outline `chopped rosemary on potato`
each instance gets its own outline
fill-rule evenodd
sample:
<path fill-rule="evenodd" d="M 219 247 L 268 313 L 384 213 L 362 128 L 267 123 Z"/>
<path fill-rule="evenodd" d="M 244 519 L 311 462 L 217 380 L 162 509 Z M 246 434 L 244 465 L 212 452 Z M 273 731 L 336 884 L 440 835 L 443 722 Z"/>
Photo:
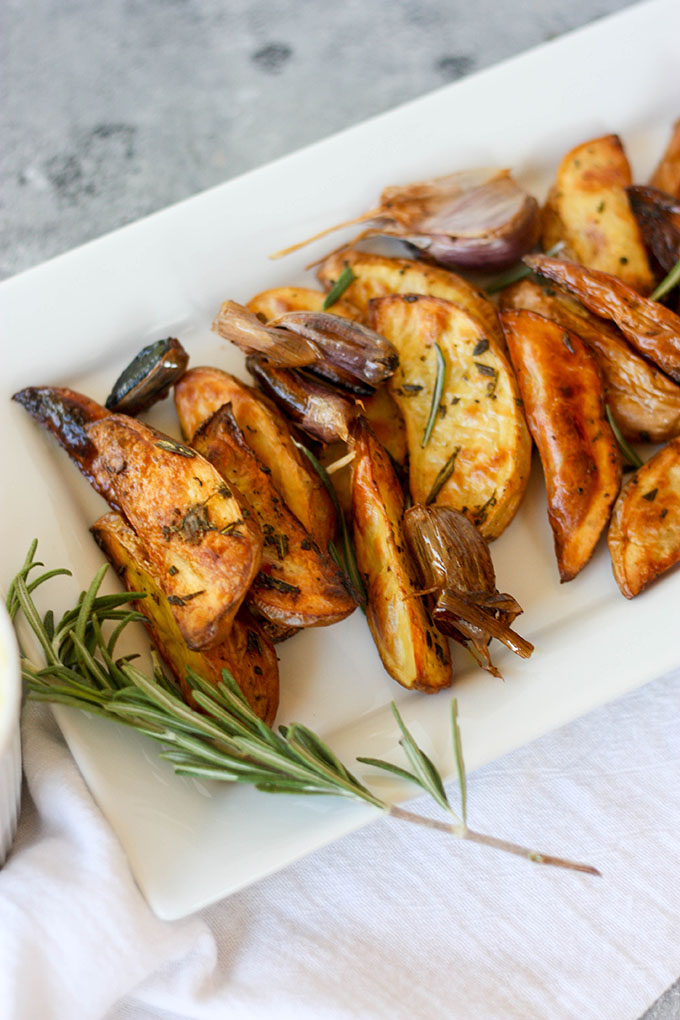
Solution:
<path fill-rule="evenodd" d="M 431 795 L 440 807 L 454 816 L 454 824 L 416 815 L 380 798 L 346 768 L 328 745 L 303 724 L 293 722 L 274 731 L 252 711 L 232 675 L 224 668 L 221 683 L 217 687 L 189 668 L 186 680 L 198 708 L 190 707 L 154 659 L 153 675 L 147 675 L 126 657 L 116 657 L 116 644 L 128 624 L 144 618 L 129 603 L 144 597 L 143 593 L 98 594 L 108 567 L 99 568 L 90 586 L 57 623 L 51 609 L 41 616 L 32 593 L 51 577 L 71 573 L 64 569 L 49 570 L 30 580 L 29 575 L 42 564 L 35 559 L 38 542 L 34 540 L 23 565 L 10 586 L 6 605 L 14 623 L 21 615 L 36 639 L 40 663 L 29 657 L 20 639 L 22 673 L 30 699 L 65 704 L 131 727 L 162 744 L 161 756 L 180 774 L 221 781 L 247 783 L 264 792 L 340 796 L 366 803 L 394 818 L 442 831 L 460 839 L 481 843 L 541 863 L 596 875 L 600 873 L 591 866 L 540 853 L 472 830 L 467 825 L 465 774 L 455 698 L 452 703 L 452 734 L 461 795 L 461 819 L 456 816 L 450 804 L 441 774 L 412 736 L 393 702 L 392 711 L 402 734 L 400 742 L 412 771 L 379 759 L 357 759 L 413 783 Z"/>
<path fill-rule="evenodd" d="M 356 276 L 349 265 L 345 265 L 345 267 L 327 295 L 323 303 L 323 310 L 326 311 L 336 303 L 356 278 Z"/>
<path fill-rule="evenodd" d="M 680 258 L 678 260 L 668 274 L 659 284 L 650 296 L 650 300 L 657 301 L 671 291 L 676 286 L 680 283 Z"/>
<path fill-rule="evenodd" d="M 446 362 L 443 353 L 439 344 L 435 342 L 434 346 L 437 366 L 436 371 L 436 375 L 432 398 L 431 406 L 422 441 L 421 448 L 425 448 L 430 440 L 435 425 L 437 412 L 439 408 L 446 380 Z"/>

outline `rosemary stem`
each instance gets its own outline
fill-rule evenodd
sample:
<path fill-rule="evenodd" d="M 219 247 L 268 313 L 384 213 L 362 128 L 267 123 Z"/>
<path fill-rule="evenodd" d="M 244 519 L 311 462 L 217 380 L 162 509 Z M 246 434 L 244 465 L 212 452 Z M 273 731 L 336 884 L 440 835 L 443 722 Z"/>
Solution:
<path fill-rule="evenodd" d="M 544 864 L 598 876 L 602 875 L 596 868 L 589 865 L 563 858 L 537 852 L 523 846 L 472 830 L 464 824 L 459 822 L 453 824 L 417 815 L 400 808 L 392 804 L 387 811 L 393 817 L 429 828 L 448 833 L 458 838 L 494 848 L 522 857 L 534 863 Z"/>

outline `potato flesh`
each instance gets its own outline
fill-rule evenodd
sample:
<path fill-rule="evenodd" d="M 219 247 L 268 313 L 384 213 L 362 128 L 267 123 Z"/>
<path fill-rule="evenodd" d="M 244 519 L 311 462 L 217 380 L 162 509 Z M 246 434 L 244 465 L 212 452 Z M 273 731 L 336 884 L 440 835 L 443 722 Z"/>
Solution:
<path fill-rule="evenodd" d="M 650 184 L 675 197 L 680 199 L 680 119 L 678 119 L 673 126 L 671 137 L 659 164 L 650 179 Z"/>
<path fill-rule="evenodd" d="M 221 682 L 223 667 L 232 674 L 253 711 L 269 725 L 274 721 L 279 699 L 278 661 L 273 646 L 257 623 L 242 607 L 237 614 L 225 639 L 211 649 L 200 652 L 190 649 L 183 639 L 153 566 L 139 538 L 119 514 L 109 513 L 98 520 L 91 529 L 96 540 L 111 562 L 128 590 L 147 593 L 147 598 L 135 602 L 136 608 L 146 616 L 148 630 L 159 652 L 177 678 L 187 703 L 193 704 L 191 690 L 186 679 L 186 669 L 190 668 L 216 686 Z"/>
<path fill-rule="evenodd" d="M 452 681 L 450 657 L 447 642 L 434 627 L 422 599 L 418 598 L 413 566 L 408 555 L 401 526 L 404 508 L 403 492 L 387 455 L 365 425 L 357 435 L 352 472 L 352 497 L 355 553 L 359 570 L 364 580 L 368 597 L 366 613 L 369 626 L 385 669 L 392 678 L 405 687 L 431 693 L 450 685 Z"/>
<path fill-rule="evenodd" d="M 234 417 L 248 445 L 262 464 L 269 469 L 272 481 L 281 494 L 287 506 L 324 550 L 336 531 L 335 513 L 332 502 L 321 480 L 293 441 L 288 422 L 270 400 L 233 376 L 218 369 L 198 367 L 188 371 L 175 388 L 175 403 L 183 434 L 188 438 L 223 405 L 230 403 Z"/>
<path fill-rule="evenodd" d="M 344 577 L 326 553 L 322 552 L 287 506 L 271 480 L 268 470 L 260 463 L 239 434 L 231 416 L 229 405 L 224 405 L 193 436 L 192 444 L 216 469 L 228 484 L 237 487 L 245 496 L 259 522 L 264 538 L 261 568 L 248 591 L 247 604 L 258 614 L 275 623 L 289 627 L 325 626 L 346 618 L 357 606 L 347 589 Z"/>
<path fill-rule="evenodd" d="M 461 308 L 439 298 L 413 295 L 394 295 L 371 303 L 371 324 L 393 342 L 399 351 L 400 367 L 387 385 L 405 421 L 409 456 L 409 482 L 413 503 L 448 505 L 465 514 L 487 539 L 496 538 L 512 520 L 524 493 L 529 476 L 531 443 L 512 369 L 502 352 L 485 333 L 481 325 Z M 446 363 L 446 381 L 431 437 L 424 449 L 422 444 L 435 388 L 437 365 L 434 344 L 438 344 Z M 453 470 L 433 500 L 432 493 L 444 467 L 455 456 Z"/>
<path fill-rule="evenodd" d="M 625 189 L 632 184 L 631 170 L 620 140 L 615 134 L 585 142 L 567 153 L 560 164 L 554 185 L 549 195 L 542 243 L 546 251 L 560 239 L 566 243 L 563 255 L 590 268 L 613 274 L 641 293 L 649 293 L 655 285 L 639 227 L 630 206 Z"/>
<path fill-rule="evenodd" d="M 280 287 L 267 290 L 259 293 L 249 301 L 247 306 L 250 311 L 268 321 L 291 311 L 324 311 L 324 303 L 327 297 L 325 292 L 309 288 L 295 287 Z M 355 321 L 360 319 L 361 313 L 348 302 L 341 298 L 328 309 L 332 314 L 341 316 Z"/>
<path fill-rule="evenodd" d="M 577 335 L 533 312 L 508 310 L 500 314 L 520 388 L 530 431 L 539 451 L 544 472 L 548 499 L 548 514 L 553 533 L 560 578 L 563 583 L 574 578 L 590 559 L 600 535 L 608 522 L 621 481 L 621 459 L 613 433 L 605 418 L 602 381 L 595 360 Z"/>
<path fill-rule="evenodd" d="M 660 450 L 636 472 L 623 488 L 616 503 L 608 535 L 608 541 L 614 575 L 622 593 L 628 598 L 636 596 L 662 573 L 680 561 L 680 439 L 675 439 Z"/>
<path fill-rule="evenodd" d="M 328 291 L 348 265 L 357 277 L 342 295 L 363 313 L 367 315 L 369 303 L 372 299 L 394 294 L 426 294 L 454 302 L 480 321 L 489 337 L 493 339 L 502 347 L 505 342 L 494 305 L 488 299 L 484 293 L 453 272 L 414 260 L 390 258 L 349 249 L 333 254 L 322 263 L 316 275 Z"/>
<path fill-rule="evenodd" d="M 623 435 L 633 441 L 665 442 L 680 433 L 680 387 L 636 352 L 613 325 L 593 315 L 572 299 L 556 291 L 548 292 L 531 280 L 524 280 L 502 292 L 501 308 L 528 309 L 549 318 L 579 335 L 594 355 L 602 372 L 605 388 L 605 398 Z"/>
<path fill-rule="evenodd" d="M 173 452 L 173 448 L 187 449 L 136 420 L 115 414 L 88 425 L 87 431 L 97 450 L 93 473 L 108 478 L 114 500 L 143 543 L 156 572 L 185 641 L 193 649 L 208 648 L 223 641 L 259 567 L 263 538 L 255 520 L 243 517 L 242 506 L 214 468 L 200 456 L 187 456 L 187 452 Z"/>

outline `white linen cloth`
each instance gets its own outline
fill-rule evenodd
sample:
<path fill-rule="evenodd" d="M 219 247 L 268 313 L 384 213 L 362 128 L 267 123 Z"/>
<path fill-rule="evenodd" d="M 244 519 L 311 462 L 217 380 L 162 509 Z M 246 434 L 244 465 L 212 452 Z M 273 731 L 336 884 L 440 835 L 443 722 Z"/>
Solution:
<path fill-rule="evenodd" d="M 469 821 L 476 829 L 594 864 L 603 871 L 600 879 L 544 867 L 389 819 L 380 820 L 189 919 L 169 924 L 154 918 L 134 884 L 123 853 L 86 789 L 47 707 L 29 704 L 24 714 L 24 805 L 16 844 L 0 878 L 0 1015 L 8 1020 L 233 1020 L 306 1020 L 449 1018 L 474 1020 L 636 1020 L 680 974 L 680 726 L 679 671 L 585 717 L 469 776 Z M 428 810 L 426 797 L 411 806 Z"/>

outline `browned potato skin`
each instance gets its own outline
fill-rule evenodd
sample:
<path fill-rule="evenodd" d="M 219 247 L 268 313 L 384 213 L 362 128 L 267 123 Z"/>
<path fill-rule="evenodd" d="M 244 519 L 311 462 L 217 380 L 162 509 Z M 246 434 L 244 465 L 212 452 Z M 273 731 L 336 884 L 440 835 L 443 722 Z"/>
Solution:
<path fill-rule="evenodd" d="M 660 162 L 649 181 L 651 185 L 675 197 L 680 199 L 680 118 L 674 124 L 669 142 Z"/>
<path fill-rule="evenodd" d="M 324 311 L 324 302 L 327 296 L 325 292 L 309 288 L 295 287 L 281 287 L 267 290 L 259 293 L 249 301 L 247 306 L 250 311 L 268 321 L 288 312 L 295 311 Z M 361 312 L 342 298 L 337 301 L 327 310 L 336 315 L 356 321 L 361 319 Z"/>
<path fill-rule="evenodd" d="M 523 260 L 533 271 L 570 291 L 593 313 L 603 318 L 613 320 L 629 342 L 638 352 L 651 360 L 676 382 L 680 384 L 680 317 L 659 303 L 640 296 L 637 292 L 612 275 L 587 268 L 575 263 L 542 255 L 525 256 Z"/>
<path fill-rule="evenodd" d="M 362 398 L 359 402 L 363 409 L 363 413 L 370 426 L 373 433 L 378 441 L 385 447 L 392 458 L 400 465 L 405 465 L 408 455 L 408 449 L 405 424 L 399 407 L 391 395 L 387 386 L 381 386 L 373 396 Z"/>
<path fill-rule="evenodd" d="M 333 504 L 320 478 L 294 443 L 288 423 L 276 406 L 266 396 L 227 373 L 215 368 L 199 367 L 189 370 L 175 387 L 175 403 L 183 434 L 189 437 L 224 404 L 231 403 L 233 415 L 247 443 L 258 459 L 271 472 L 271 480 L 280 491 L 287 506 L 324 550 L 335 533 L 337 524 Z"/>
<path fill-rule="evenodd" d="M 665 442 L 680 433 L 680 387 L 644 358 L 637 354 L 613 325 L 595 316 L 581 305 L 563 293 L 552 289 L 544 290 L 537 282 L 526 279 L 508 288 L 501 295 L 501 308 L 526 309 L 545 316 L 579 335 L 594 355 L 602 372 L 605 388 L 605 399 L 624 437 L 632 441 Z"/>
<path fill-rule="evenodd" d="M 87 424 L 108 416 L 109 412 L 104 407 L 85 395 L 65 387 L 46 387 L 28 387 L 14 394 L 12 399 L 19 403 L 45 428 L 54 436 L 98 493 L 113 505 L 115 501 L 108 476 L 94 477 L 92 466 L 97 454 L 96 448 L 87 434 L 86 429 Z"/>
<path fill-rule="evenodd" d="M 277 711 L 279 696 L 278 661 L 272 644 L 244 607 L 240 608 L 225 639 L 213 648 L 202 652 L 191 650 L 183 639 L 154 569 L 139 538 L 118 513 L 109 513 L 100 518 L 91 529 L 95 540 L 113 565 L 128 591 L 145 592 L 147 597 L 136 602 L 135 607 L 146 616 L 149 633 L 159 652 L 174 674 L 188 704 L 196 705 L 186 678 L 186 669 L 190 668 L 216 686 L 221 682 L 223 667 L 232 674 L 253 711 L 270 726 L 273 722 Z"/>
<path fill-rule="evenodd" d="M 328 257 L 320 266 L 317 275 L 323 286 L 329 291 L 345 267 L 349 266 L 357 277 L 342 295 L 367 316 L 369 303 L 372 299 L 394 294 L 426 294 L 454 302 L 480 321 L 488 337 L 503 347 L 505 342 L 495 307 L 483 292 L 451 271 L 414 260 L 392 258 L 349 249 L 344 249 Z"/>
<path fill-rule="evenodd" d="M 406 688 L 432 693 L 449 686 L 453 680 L 448 644 L 434 627 L 423 600 L 419 598 L 414 566 L 407 551 L 401 525 L 405 506 L 402 489 L 386 452 L 373 436 L 365 423 L 358 422 L 355 428 L 355 455 L 352 471 L 352 496 L 355 550 L 358 568 L 364 580 L 368 597 L 367 620 L 383 664 L 389 675 Z"/>
<path fill-rule="evenodd" d="M 344 577 L 326 553 L 322 552 L 294 515 L 288 510 L 281 495 L 272 482 L 268 470 L 261 464 L 245 442 L 236 425 L 228 403 L 220 408 L 194 435 L 191 445 L 213 465 L 228 484 L 236 486 L 243 492 L 259 521 L 264 536 L 261 569 L 254 579 L 246 602 L 256 613 L 277 624 L 287 627 L 309 627 L 329 625 L 345 618 L 357 607 L 346 586 Z"/>
<path fill-rule="evenodd" d="M 531 444 L 512 367 L 499 347 L 486 335 L 481 325 L 461 308 L 443 299 L 422 295 L 393 295 L 371 301 L 371 325 L 393 342 L 399 351 L 400 367 L 387 385 L 404 418 L 409 452 L 409 482 L 413 503 L 429 503 L 436 479 L 456 449 L 454 469 L 434 500 L 437 505 L 448 505 L 465 514 L 488 540 L 498 537 L 514 517 L 524 493 L 530 472 Z M 435 426 L 426 448 L 421 446 L 432 400 L 436 375 L 435 344 L 439 344 L 447 364 L 446 382 Z"/>
<path fill-rule="evenodd" d="M 562 239 L 565 243 L 564 256 L 591 268 L 613 274 L 641 293 L 647 294 L 654 288 L 654 280 L 639 227 L 631 209 L 625 189 L 632 184 L 631 170 L 620 140 L 615 134 L 585 142 L 568 152 L 561 162 L 555 181 L 548 198 L 544 215 L 542 244 L 546 250 Z"/>
<path fill-rule="evenodd" d="M 194 650 L 209 648 L 225 640 L 235 616 L 260 566 L 263 538 L 254 515 L 245 516 L 243 499 L 231 491 L 214 467 L 201 457 L 134 418 L 113 414 L 87 426 L 87 432 L 98 453 L 92 465 L 95 478 L 109 478 L 115 502 L 141 540 L 152 563 L 185 641 Z"/>
<path fill-rule="evenodd" d="M 609 530 L 608 541 L 614 575 L 622 593 L 629 599 L 637 595 L 661 574 L 680 561 L 680 439 L 675 439 L 660 450 L 633 475 L 623 488 L 616 502 Z"/>
<path fill-rule="evenodd" d="M 577 335 L 533 312 L 505 310 L 500 315 L 517 375 L 530 431 L 538 448 L 545 475 L 548 501 L 548 515 L 553 532 L 560 579 L 564 583 L 574 578 L 587 563 L 610 516 L 621 483 L 621 460 L 615 438 L 605 418 L 602 380 L 595 360 Z"/>

